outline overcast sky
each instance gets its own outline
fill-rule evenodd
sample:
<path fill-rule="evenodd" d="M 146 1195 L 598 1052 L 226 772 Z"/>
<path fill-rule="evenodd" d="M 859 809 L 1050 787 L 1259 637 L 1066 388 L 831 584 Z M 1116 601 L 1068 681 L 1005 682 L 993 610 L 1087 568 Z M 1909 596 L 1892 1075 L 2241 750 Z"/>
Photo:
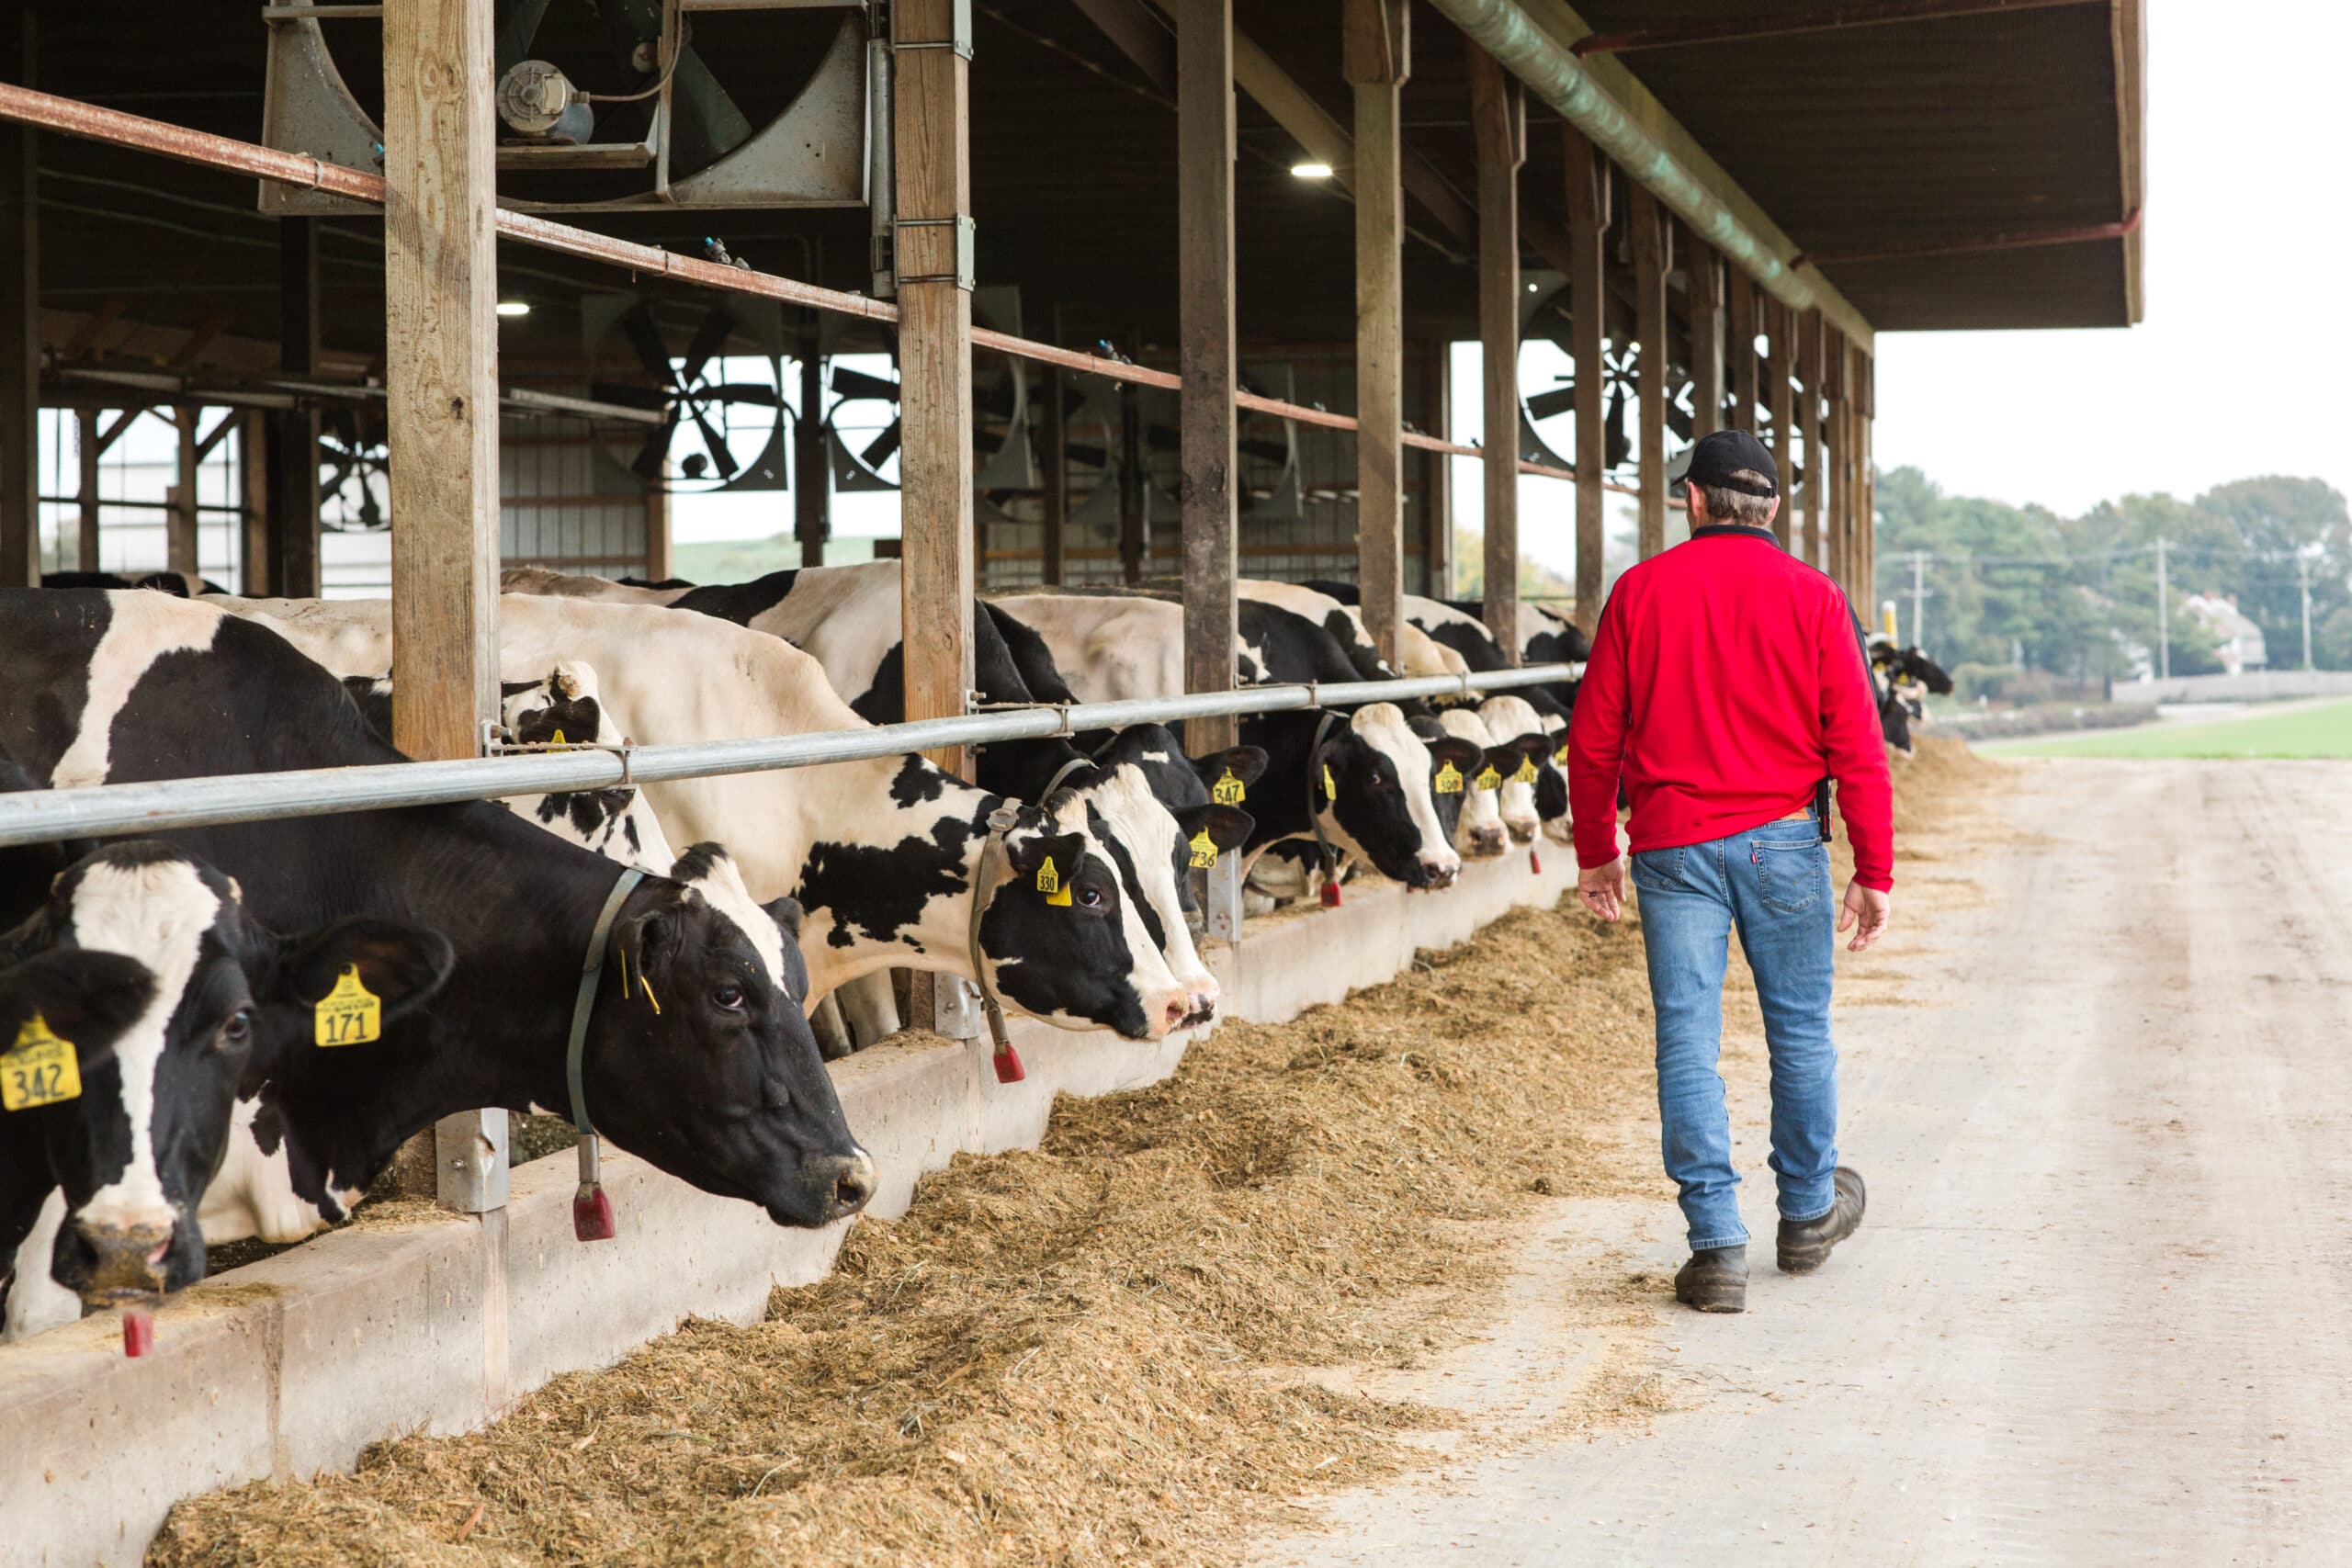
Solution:
<path fill-rule="evenodd" d="M 1876 458 L 1883 468 L 1917 464 L 1950 491 L 2042 504 L 2069 514 L 2118 493 L 2164 491 L 2186 498 L 2217 482 L 2265 473 L 2315 475 L 2352 494 L 2352 246 L 2340 158 L 2347 143 L 2344 61 L 2352 54 L 2352 6 L 2312 0 L 2247 0 L 2224 7 L 2149 0 L 2144 323 L 2127 331 L 1883 334 L 1879 337 Z"/>

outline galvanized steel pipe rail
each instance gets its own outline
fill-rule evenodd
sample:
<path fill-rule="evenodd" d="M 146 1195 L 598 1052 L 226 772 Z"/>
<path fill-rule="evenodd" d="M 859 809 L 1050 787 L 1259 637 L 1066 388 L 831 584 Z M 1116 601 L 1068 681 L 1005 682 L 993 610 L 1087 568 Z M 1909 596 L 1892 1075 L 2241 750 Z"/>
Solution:
<path fill-rule="evenodd" d="M 0 796 L 0 847 L 70 839 L 142 834 L 228 824 L 570 791 L 817 765 L 902 754 L 932 748 L 1037 738 L 1142 723 L 1409 697 L 1458 696 L 1576 678 L 1577 665 L 1553 664 L 1477 673 L 1317 685 L 1265 685 L 1224 692 L 1093 704 L 1030 706 L 855 729 L 612 750 L 582 750 L 483 758 L 239 774 L 17 793 Z"/>

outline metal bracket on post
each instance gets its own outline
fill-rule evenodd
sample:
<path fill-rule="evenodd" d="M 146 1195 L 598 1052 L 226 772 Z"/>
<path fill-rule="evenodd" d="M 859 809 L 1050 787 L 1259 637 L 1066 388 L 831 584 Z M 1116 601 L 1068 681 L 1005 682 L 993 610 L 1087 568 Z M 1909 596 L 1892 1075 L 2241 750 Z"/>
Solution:
<path fill-rule="evenodd" d="M 899 7 L 892 6 L 888 18 L 890 46 L 895 51 L 950 49 L 967 62 L 973 58 L 973 27 L 971 0 L 953 0 L 951 27 L 953 34 L 947 39 L 909 39 L 901 38 L 899 33 Z"/>
<path fill-rule="evenodd" d="M 443 1118 L 435 1126 L 437 1200 L 442 1206 L 461 1213 L 480 1213 L 505 1207 L 509 1191 L 509 1115 L 504 1108 L 487 1108 Z"/>
<path fill-rule="evenodd" d="M 901 287 L 910 283 L 952 282 L 967 293 L 975 288 L 976 277 L 975 258 L 976 225 L 972 217 L 961 214 L 952 217 L 930 219 L 894 218 L 891 265 L 895 270 L 898 255 L 904 254 L 904 247 L 898 242 L 897 231 L 910 228 L 953 228 L 955 231 L 956 259 L 954 272 L 896 276 L 896 283 Z"/>
<path fill-rule="evenodd" d="M 933 972 L 929 976 L 933 987 L 933 1032 L 959 1041 L 978 1038 L 984 1032 L 978 993 L 972 983 L 954 975 Z"/>
<path fill-rule="evenodd" d="M 1204 899 L 1204 932 L 1211 940 L 1223 942 L 1238 949 L 1242 920 L 1243 856 L 1239 850 L 1219 855 L 1216 863 L 1206 870 Z"/>

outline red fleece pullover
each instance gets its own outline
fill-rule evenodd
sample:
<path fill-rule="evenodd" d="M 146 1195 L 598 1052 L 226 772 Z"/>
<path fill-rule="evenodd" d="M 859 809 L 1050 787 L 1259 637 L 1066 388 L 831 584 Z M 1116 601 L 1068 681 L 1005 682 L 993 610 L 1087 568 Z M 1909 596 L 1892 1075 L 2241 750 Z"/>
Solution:
<path fill-rule="evenodd" d="M 1603 866 L 1617 859 L 1616 801 L 1621 775 L 1631 802 L 1630 837 L 1635 852 L 1708 841 L 1783 818 L 1807 805 L 1824 776 L 1834 777 L 1860 883 L 1879 891 L 1892 889 L 1892 784 L 1859 624 L 1833 580 L 1787 555 L 1770 533 L 1736 525 L 1708 525 L 1689 541 L 1623 573 L 1603 610 L 1574 709 L 1568 766 L 1575 841 L 1580 867 Z"/>

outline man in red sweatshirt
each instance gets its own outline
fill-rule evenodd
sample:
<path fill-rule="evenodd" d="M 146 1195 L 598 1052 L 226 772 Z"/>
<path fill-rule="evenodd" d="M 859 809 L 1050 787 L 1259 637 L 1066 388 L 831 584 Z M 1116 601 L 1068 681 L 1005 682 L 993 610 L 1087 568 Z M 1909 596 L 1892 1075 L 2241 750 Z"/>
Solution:
<path fill-rule="evenodd" d="M 1736 929 L 1757 984 L 1770 1054 L 1772 1169 L 1778 1179 L 1777 1264 L 1786 1273 L 1809 1273 L 1860 1223 L 1866 1196 L 1860 1176 L 1837 1163 L 1836 1054 L 1829 1025 L 1834 950 L 1825 782 L 1833 778 L 1857 867 L 1834 930 L 1855 929 L 1849 950 L 1866 949 L 1888 927 L 1892 880 L 1891 785 L 1861 631 L 1842 592 L 1828 577 L 1786 554 L 1769 529 L 1781 503 L 1774 458 L 1748 432 L 1720 431 L 1694 445 L 1686 474 L 1690 540 L 1623 573 L 1601 614 L 1573 714 L 1568 773 L 1581 900 L 1602 919 L 1617 919 L 1625 891 L 1615 811 L 1621 782 L 1631 803 L 1630 840 L 1654 1004 L 1664 1166 L 1679 1184 L 1692 1256 L 1677 1276 L 1678 1299 L 1703 1312 L 1744 1311 L 1747 1269 L 1719 1055 L 1728 935 Z"/>

